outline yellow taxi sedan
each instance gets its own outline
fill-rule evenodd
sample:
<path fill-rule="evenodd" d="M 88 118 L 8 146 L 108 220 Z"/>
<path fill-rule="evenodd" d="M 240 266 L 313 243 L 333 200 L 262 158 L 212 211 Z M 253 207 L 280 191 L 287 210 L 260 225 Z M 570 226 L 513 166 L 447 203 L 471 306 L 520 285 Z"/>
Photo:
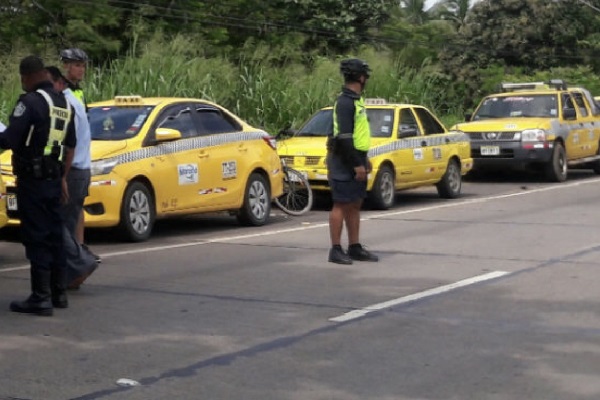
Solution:
<path fill-rule="evenodd" d="M 473 165 L 469 140 L 465 134 L 449 132 L 434 114 L 422 106 L 410 104 L 389 104 L 381 99 L 367 99 L 366 106 L 372 136 L 369 157 L 374 168 L 369 176 L 367 188 L 372 206 L 379 209 L 387 209 L 394 205 L 396 191 L 428 185 L 436 185 L 439 195 L 444 198 L 454 198 L 460 195 L 462 184 L 462 177 L 472 169 Z M 284 131 L 278 138 L 278 152 L 285 164 L 300 171 L 308 178 L 313 190 L 329 191 L 326 163 L 326 141 L 333 128 L 333 107 L 326 107 L 314 114 L 300 129 L 286 140 Z"/>
<path fill-rule="evenodd" d="M 142 241 L 149 237 L 156 219 L 169 216 L 224 211 L 234 213 L 242 224 L 258 226 L 265 224 L 269 217 L 272 200 L 282 194 L 283 179 L 280 159 L 277 154 L 275 139 L 264 131 L 253 127 L 221 106 L 201 99 L 181 98 L 143 98 L 139 96 L 118 96 L 111 100 L 90 104 L 88 113 L 92 134 L 92 175 L 90 191 L 84 205 L 86 227 L 117 227 L 127 240 Z"/>
<path fill-rule="evenodd" d="M 8 221 L 7 211 L 6 206 L 6 201 L 7 197 L 6 188 L 3 182 L 2 176 L 0 174 L 0 228 L 6 225 Z"/>

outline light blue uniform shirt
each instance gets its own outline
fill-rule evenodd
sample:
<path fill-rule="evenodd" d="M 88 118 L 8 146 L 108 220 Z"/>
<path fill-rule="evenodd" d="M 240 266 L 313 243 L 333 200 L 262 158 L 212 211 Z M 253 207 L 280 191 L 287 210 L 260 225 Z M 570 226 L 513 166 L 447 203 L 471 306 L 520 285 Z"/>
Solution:
<path fill-rule="evenodd" d="M 70 89 L 65 89 L 63 92 L 67 100 L 71 105 L 75 111 L 75 126 L 77 142 L 74 153 L 74 158 L 71 166 L 80 169 L 91 169 L 91 155 L 90 151 L 91 139 L 91 131 L 84 104 L 76 97 Z"/>

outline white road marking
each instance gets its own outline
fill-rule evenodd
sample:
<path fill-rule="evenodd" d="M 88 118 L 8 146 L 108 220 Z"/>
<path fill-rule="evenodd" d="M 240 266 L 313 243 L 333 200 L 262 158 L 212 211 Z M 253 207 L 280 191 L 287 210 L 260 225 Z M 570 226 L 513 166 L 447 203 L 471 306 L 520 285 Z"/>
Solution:
<path fill-rule="evenodd" d="M 526 195 L 543 192 L 562 189 L 589 184 L 596 184 L 600 182 L 600 178 L 589 179 L 589 180 L 566 183 L 562 183 L 558 185 L 505 194 L 484 197 L 475 199 L 463 200 L 453 200 L 446 204 L 440 204 L 426 207 L 387 212 L 387 211 L 377 213 L 361 218 L 361 221 L 375 220 L 379 218 L 383 218 L 420 212 L 436 210 L 453 207 L 457 207 L 476 203 L 480 203 L 507 198 Z M 313 229 L 328 227 L 328 222 L 324 223 L 317 223 L 293 228 L 263 231 L 255 233 L 235 236 L 213 238 L 190 243 L 176 244 L 141 248 L 100 254 L 104 258 L 114 257 L 124 255 L 130 255 L 148 252 L 159 251 L 187 247 L 199 246 L 208 244 L 229 242 L 237 240 L 249 239 L 262 236 L 277 235 L 283 233 L 298 232 Z M 0 269 L 0 273 L 28 269 L 30 265 L 23 265 L 4 269 Z"/>
<path fill-rule="evenodd" d="M 340 316 L 328 319 L 329 321 L 336 322 L 345 322 L 363 317 L 368 314 L 373 312 L 378 311 L 425 298 L 437 295 L 470 285 L 508 275 L 511 272 L 501 271 L 495 271 L 487 274 L 477 276 L 446 285 L 434 288 L 417 293 L 376 304 L 357 310 L 353 310 Z"/>

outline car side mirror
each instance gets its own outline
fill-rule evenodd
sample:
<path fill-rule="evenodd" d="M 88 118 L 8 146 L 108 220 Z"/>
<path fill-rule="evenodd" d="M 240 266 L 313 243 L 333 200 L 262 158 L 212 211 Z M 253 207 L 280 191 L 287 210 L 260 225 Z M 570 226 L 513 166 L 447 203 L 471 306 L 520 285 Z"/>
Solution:
<path fill-rule="evenodd" d="M 182 135 L 180 131 L 175 129 L 167 128 L 158 128 L 155 132 L 156 140 L 159 142 L 165 142 L 170 141 L 177 140 L 182 138 Z"/>
<path fill-rule="evenodd" d="M 571 120 L 576 119 L 576 110 L 573 108 L 567 108 L 563 109 L 563 118 L 566 120 Z"/>
<path fill-rule="evenodd" d="M 471 120 L 471 119 L 473 115 L 472 113 L 466 113 L 464 116 L 466 122 L 472 121 Z"/>
<path fill-rule="evenodd" d="M 418 132 L 416 128 L 404 128 L 399 131 L 398 136 L 399 139 L 411 137 L 418 136 Z"/>

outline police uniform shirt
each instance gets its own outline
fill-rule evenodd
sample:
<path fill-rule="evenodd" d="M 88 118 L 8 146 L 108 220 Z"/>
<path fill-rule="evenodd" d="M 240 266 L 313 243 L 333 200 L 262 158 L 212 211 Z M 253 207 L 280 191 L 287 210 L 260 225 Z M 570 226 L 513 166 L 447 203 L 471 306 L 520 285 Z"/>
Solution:
<path fill-rule="evenodd" d="M 328 159 L 328 171 L 331 178 L 342 181 L 349 180 L 353 180 L 355 173 L 354 168 L 362 165 L 367 166 L 367 153 L 356 149 L 352 137 L 337 140 L 337 150 L 334 152 L 330 152 Z M 360 95 L 350 89 L 343 87 L 342 91 L 337 100 L 334 114 L 337 118 L 337 122 L 339 134 L 353 134 L 355 126 L 355 101 L 360 99 Z"/>
<path fill-rule="evenodd" d="M 67 102 L 63 94 L 54 91 L 52 83 L 48 81 L 43 81 L 32 91 L 21 95 L 14 109 L 9 118 L 9 123 L 5 131 L 0 134 L 0 148 L 13 150 L 13 154 L 26 160 L 42 156 L 49 137 L 50 127 L 50 111 L 47 101 L 34 90 L 41 89 L 47 92 L 57 107 L 67 108 Z M 73 116 L 69 123 L 63 145 L 70 148 L 74 148 L 76 144 L 76 134 Z M 30 136 L 29 143 L 26 142 Z M 31 136 L 30 129 L 33 129 Z"/>

